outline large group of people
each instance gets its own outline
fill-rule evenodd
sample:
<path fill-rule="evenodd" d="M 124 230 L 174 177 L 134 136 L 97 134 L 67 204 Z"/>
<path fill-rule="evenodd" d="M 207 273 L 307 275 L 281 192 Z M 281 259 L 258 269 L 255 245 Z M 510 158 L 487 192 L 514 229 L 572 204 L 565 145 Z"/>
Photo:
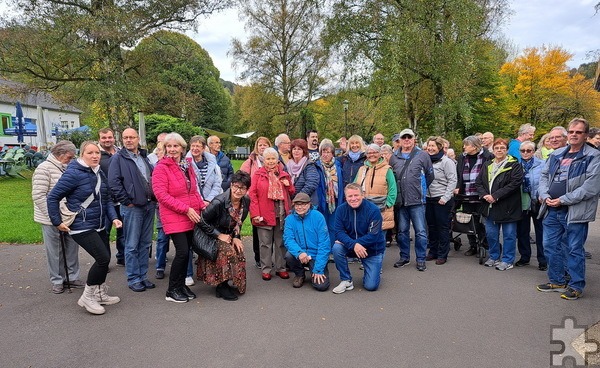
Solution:
<path fill-rule="evenodd" d="M 547 271 L 548 282 L 536 286 L 538 291 L 560 292 L 562 298 L 572 300 L 581 297 L 585 286 L 585 246 L 589 221 L 594 221 L 600 190 L 600 133 L 585 120 L 576 117 L 565 127 L 556 126 L 534 143 L 535 128 L 528 123 L 520 127 L 516 139 L 495 138 L 491 132 L 465 137 L 458 155 L 444 137 L 432 136 L 420 142 L 412 128 L 394 135 L 388 145 L 382 133 L 375 134 L 369 144 L 357 135 L 338 140 L 338 147 L 329 139 L 319 140 L 318 132 L 311 130 L 304 139 L 281 134 L 273 140 L 259 136 L 250 155 L 237 173 L 221 147 L 220 137 L 193 136 L 188 143 L 176 132 L 159 134 L 156 149 L 149 155 L 139 145 L 140 138 L 136 129 L 128 128 L 122 132 L 122 148 L 117 147 L 112 129 L 99 130 L 99 142 L 86 141 L 80 147 L 79 158 L 75 159 L 76 147 L 66 140 L 53 145 L 49 159 L 36 169 L 33 178 L 34 219 L 41 224 L 53 293 L 61 294 L 66 286 L 85 289 L 77 304 L 94 314 L 104 314 L 104 306 L 118 303 L 120 298 L 107 294 L 106 280 L 110 258 L 109 238 L 112 227 L 117 229 L 116 265 L 124 266 L 128 287 L 136 293 L 157 287 L 148 277 L 155 221 L 157 230 L 155 257 L 156 279 L 165 278 L 168 244 L 175 246 L 165 300 L 182 304 L 197 297 L 190 288 L 198 280 L 215 288 L 216 296 L 232 302 L 246 292 L 246 261 L 240 228 L 247 217 L 252 221 L 254 262 L 263 280 L 288 279 L 293 273 L 292 287 L 302 288 L 308 270 L 312 287 L 321 292 L 331 287 L 329 263 L 334 262 L 341 282 L 331 290 L 338 295 L 355 288 L 348 263 L 358 261 L 363 272 L 362 288 L 372 291 L 379 289 L 384 255 L 394 236 L 399 247 L 399 258 L 392 266 L 402 269 L 411 263 L 411 241 L 418 271 L 426 271 L 428 260 L 440 266 L 448 262 L 454 213 L 470 213 L 474 223 L 465 256 L 475 255 L 482 246 L 490 256 L 483 265 L 502 271 L 531 264 L 533 242 L 540 271 Z M 196 230 L 216 242 L 216 259 L 197 256 L 195 273 L 192 248 Z M 85 281 L 81 281 L 78 259 L 79 245 L 95 259 Z M 412 223 L 414 240 L 409 232 Z M 531 239 L 532 222 L 535 238 Z"/>

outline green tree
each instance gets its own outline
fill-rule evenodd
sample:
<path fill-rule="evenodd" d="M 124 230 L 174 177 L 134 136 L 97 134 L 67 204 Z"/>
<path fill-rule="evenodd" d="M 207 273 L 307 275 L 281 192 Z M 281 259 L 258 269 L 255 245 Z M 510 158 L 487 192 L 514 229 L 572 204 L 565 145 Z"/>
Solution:
<path fill-rule="evenodd" d="M 231 53 L 237 66 L 242 66 L 241 78 L 262 86 L 269 93 L 277 95 L 281 100 L 278 113 L 283 117 L 286 132 L 290 133 L 301 120 L 300 111 L 318 93 L 325 83 L 324 74 L 327 70 L 328 54 L 321 44 L 320 37 L 323 16 L 318 0 L 249 0 L 240 2 L 240 11 L 246 22 L 246 28 L 250 36 L 246 44 L 234 38 Z"/>
<path fill-rule="evenodd" d="M 158 31 L 140 42 L 130 56 L 131 63 L 136 66 L 137 73 L 132 79 L 142 97 L 143 103 L 141 109 L 150 113 L 166 114 L 179 117 L 195 124 L 206 128 L 224 131 L 231 125 L 231 102 L 229 94 L 219 80 L 219 71 L 214 65 L 208 53 L 192 39 L 180 33 L 168 31 Z"/>
<path fill-rule="evenodd" d="M 205 132 L 199 127 L 194 125 L 189 122 L 179 118 L 167 115 L 155 114 L 151 114 L 146 116 L 145 115 L 146 128 L 149 146 L 156 146 L 156 138 L 159 134 L 164 132 L 168 133 L 173 132 L 177 132 L 188 142 L 193 135 L 204 135 Z"/>

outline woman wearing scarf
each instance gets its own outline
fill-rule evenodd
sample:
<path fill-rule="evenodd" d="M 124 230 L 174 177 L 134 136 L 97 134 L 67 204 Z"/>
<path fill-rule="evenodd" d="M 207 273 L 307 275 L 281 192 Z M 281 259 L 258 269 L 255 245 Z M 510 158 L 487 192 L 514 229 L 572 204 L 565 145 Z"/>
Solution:
<path fill-rule="evenodd" d="M 166 156 L 159 161 L 153 172 L 152 181 L 153 190 L 159 204 L 159 212 L 165 234 L 170 236 L 176 250 L 169 276 L 169 284 L 165 300 L 182 304 L 197 297 L 185 283 L 186 273 L 192 242 L 194 225 L 200 221 L 200 214 L 205 205 L 198 191 L 196 177 L 193 167 L 192 159 L 186 160 L 184 154 L 187 143 L 178 133 L 170 133 L 164 138 L 166 152 Z"/>
<path fill-rule="evenodd" d="M 285 267 L 285 261 L 284 257 L 286 250 L 283 244 L 283 229 L 285 217 L 289 214 L 291 206 L 291 197 L 295 191 L 290 175 L 284 171 L 283 165 L 279 162 L 277 150 L 271 148 L 266 148 L 263 153 L 265 164 L 252 175 L 251 186 L 249 191 L 250 203 L 250 214 L 253 224 L 257 229 L 260 247 L 260 266 L 262 273 L 262 279 L 266 281 L 271 280 L 271 269 L 275 267 L 276 275 L 284 279 L 288 279 L 289 275 Z"/>
<path fill-rule="evenodd" d="M 241 165 L 240 170 L 247 173 L 252 177 L 256 171 L 262 167 L 264 159 L 263 154 L 265 149 L 271 147 L 271 143 L 269 139 L 261 136 L 257 139 L 255 143 L 253 152 L 251 152 L 247 160 Z M 254 258 L 255 262 L 255 266 L 260 269 L 261 268 L 260 259 L 259 246 L 259 242 L 257 228 L 254 226 L 252 226 L 252 234 Z"/>
<path fill-rule="evenodd" d="M 531 221 L 533 221 L 536 240 L 538 268 L 541 271 L 547 271 L 547 261 L 544 255 L 542 220 L 537 219 L 540 205 L 538 199 L 538 195 L 539 181 L 544 164 L 544 160 L 534 157 L 535 144 L 530 141 L 525 141 L 520 144 L 521 162 L 523 169 L 522 200 L 522 218 L 517 224 L 517 244 L 520 258 L 515 264 L 517 267 L 529 265 L 531 254 L 531 241 L 530 237 Z"/>
<path fill-rule="evenodd" d="M 456 187 L 457 181 L 456 167 L 454 163 L 451 159 L 444 155 L 444 140 L 440 137 L 428 137 L 426 148 L 432 162 L 434 171 L 434 179 L 428 188 L 426 202 L 426 218 L 429 234 L 428 239 L 429 243 L 428 246 L 429 250 L 426 260 L 430 261 L 435 260 L 436 265 L 442 265 L 446 263 L 450 247 L 450 214 L 454 204 L 453 191 Z"/>
<path fill-rule="evenodd" d="M 319 149 L 320 157 L 315 164 L 319 168 L 318 172 L 320 176 L 319 185 L 317 189 L 318 205 L 318 210 L 324 215 L 329 232 L 330 240 L 332 247 L 335 240 L 334 224 L 335 220 L 335 213 L 338 206 L 344 202 L 344 187 L 341 161 L 335 157 L 335 147 L 330 139 L 323 139 L 320 144 Z"/>
<path fill-rule="evenodd" d="M 105 230 L 109 219 L 116 228 L 121 228 L 122 223 L 118 218 L 111 199 L 106 177 L 100 169 L 100 150 L 96 142 L 84 141 L 80 149 L 80 158 L 70 163 L 66 170 L 47 197 L 47 204 L 48 212 L 51 222 L 60 231 L 68 233 L 72 238 L 94 258 L 94 264 L 90 267 L 84 291 L 78 302 L 79 306 L 85 308 L 89 313 L 98 315 L 106 313 L 103 305 L 110 305 L 118 303 L 121 299 L 107 294 L 106 278 L 110 259 L 108 234 Z M 66 204 L 69 210 L 77 213 L 72 225 L 66 225 L 62 220 L 59 202 L 66 197 Z"/>
<path fill-rule="evenodd" d="M 523 168 L 516 158 L 507 154 L 508 141 L 500 138 L 494 141 L 493 146 L 494 159 L 483 167 L 481 172 L 476 181 L 476 188 L 479 195 L 485 202 L 482 213 L 485 218 L 486 235 L 489 247 L 489 259 L 483 264 L 487 267 L 495 266 L 497 270 L 504 271 L 513 268 L 516 246 L 516 235 L 517 223 L 521 218 L 521 184 L 523 180 Z M 499 240 L 500 229 L 502 229 L 503 239 L 501 247 Z"/>
<path fill-rule="evenodd" d="M 476 178 L 480 173 L 485 163 L 493 158 L 493 154 L 483 148 L 481 140 L 476 136 L 469 136 L 463 139 L 463 153 L 457 158 L 457 185 L 454 193 L 461 201 L 462 210 L 466 213 L 473 214 L 477 233 L 477 236 L 473 235 L 468 235 L 470 247 L 464 254 L 466 256 L 472 256 L 477 254 L 477 240 L 486 241 L 485 229 L 479 214 L 480 208 L 480 203 L 467 203 L 480 201 L 475 185 Z"/>
<path fill-rule="evenodd" d="M 366 158 L 365 153 L 365 145 L 362 138 L 357 135 L 352 135 L 348 140 L 347 144 L 348 150 L 341 158 L 343 171 L 343 179 L 344 187 L 348 184 L 353 182 L 359 169 L 363 166 Z"/>
<path fill-rule="evenodd" d="M 290 175 L 295 189 L 295 193 L 306 193 L 311 199 L 311 205 L 318 205 L 317 189 L 320 181 L 320 176 L 317 168 L 313 162 L 309 157 L 307 142 L 303 139 L 296 139 L 291 142 L 291 156 L 286 165 L 287 171 Z"/>

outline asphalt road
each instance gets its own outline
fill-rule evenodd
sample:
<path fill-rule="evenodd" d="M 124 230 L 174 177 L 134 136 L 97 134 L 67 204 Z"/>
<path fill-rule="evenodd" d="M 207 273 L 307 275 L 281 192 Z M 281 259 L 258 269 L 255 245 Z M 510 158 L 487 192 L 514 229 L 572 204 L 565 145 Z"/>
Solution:
<path fill-rule="evenodd" d="M 560 346 L 552 343 L 551 326 L 562 325 L 564 317 L 574 317 L 578 325 L 590 326 L 600 320 L 600 226 L 595 222 L 590 228 L 588 247 L 595 257 L 587 262 L 587 285 L 583 299 L 575 301 L 562 300 L 557 293 L 539 293 L 534 285 L 548 281 L 533 259 L 531 266 L 501 272 L 478 265 L 476 258 L 452 250 L 447 264 L 439 267 L 429 261 L 427 272 L 417 272 L 414 261 L 401 270 L 391 267 L 398 257 L 398 247 L 387 248 L 381 287 L 376 293 L 362 290 L 362 274 L 357 264 L 351 265 L 356 289 L 339 295 L 329 292 L 319 293 L 306 285 L 300 289 L 292 289 L 291 280 L 274 279 L 268 282 L 262 280 L 258 269 L 248 262 L 248 291 L 237 302 L 230 302 L 215 298 L 214 288 L 198 283 L 192 288 L 199 298 L 183 305 L 164 301 L 168 280 L 155 280 L 158 288 L 135 294 L 127 288 L 123 267 L 115 267 L 113 260 L 107 282 L 111 293 L 121 298 L 121 303 L 107 307 L 106 315 L 92 316 L 76 304 L 82 290 L 56 295 L 51 293 L 46 268 L 45 252 L 42 245 L 0 245 L 0 367 L 228 367 L 537 367 L 550 367 L 551 351 L 560 350 Z M 82 271 L 88 272 L 91 258 L 81 249 Z M 339 283 L 339 275 L 331 263 L 332 287 Z M 253 252 L 245 239 L 247 257 Z"/>

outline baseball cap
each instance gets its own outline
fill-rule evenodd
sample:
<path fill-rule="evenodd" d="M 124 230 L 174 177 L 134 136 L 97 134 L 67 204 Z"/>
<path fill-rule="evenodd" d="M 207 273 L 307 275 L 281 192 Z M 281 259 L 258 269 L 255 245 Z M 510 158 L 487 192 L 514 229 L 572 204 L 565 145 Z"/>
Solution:
<path fill-rule="evenodd" d="M 407 129 L 402 130 L 399 134 L 400 138 L 401 137 L 405 135 L 409 135 L 414 138 L 415 137 L 415 133 L 410 129 L 407 128 Z"/>

